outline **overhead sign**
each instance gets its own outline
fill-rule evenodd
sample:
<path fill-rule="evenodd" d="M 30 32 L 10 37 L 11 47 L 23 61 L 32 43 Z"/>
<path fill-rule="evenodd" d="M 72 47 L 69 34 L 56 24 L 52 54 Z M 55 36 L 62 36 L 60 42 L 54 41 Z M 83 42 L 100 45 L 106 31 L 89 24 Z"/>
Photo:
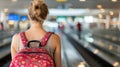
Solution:
<path fill-rule="evenodd" d="M 27 21 L 28 19 L 28 17 L 26 16 L 21 16 L 21 21 Z"/>
<path fill-rule="evenodd" d="M 8 13 L 8 20 L 19 21 L 20 20 L 20 16 L 19 15 L 14 13 L 10 13 L 9 15 Z"/>

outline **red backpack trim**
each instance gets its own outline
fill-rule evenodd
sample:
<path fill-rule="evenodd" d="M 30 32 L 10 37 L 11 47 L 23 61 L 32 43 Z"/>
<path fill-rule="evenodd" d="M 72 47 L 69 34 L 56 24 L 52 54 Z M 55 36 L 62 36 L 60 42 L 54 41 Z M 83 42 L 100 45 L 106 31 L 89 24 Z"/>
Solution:
<path fill-rule="evenodd" d="M 41 41 L 41 45 L 44 46 L 48 43 L 47 42 L 52 34 L 54 34 L 54 32 L 47 32 L 44 37 L 43 37 Z M 28 42 L 28 41 L 25 35 L 25 32 L 20 32 L 20 35 L 22 43 L 24 46 L 24 47 L 27 46 Z"/>
<path fill-rule="evenodd" d="M 24 32 L 20 32 L 20 36 L 22 43 L 24 47 L 27 46 L 27 39 Z"/>
<path fill-rule="evenodd" d="M 48 43 L 47 42 L 52 34 L 55 34 L 52 32 L 47 32 L 47 33 L 43 38 L 41 42 L 41 45 L 44 46 Z"/>

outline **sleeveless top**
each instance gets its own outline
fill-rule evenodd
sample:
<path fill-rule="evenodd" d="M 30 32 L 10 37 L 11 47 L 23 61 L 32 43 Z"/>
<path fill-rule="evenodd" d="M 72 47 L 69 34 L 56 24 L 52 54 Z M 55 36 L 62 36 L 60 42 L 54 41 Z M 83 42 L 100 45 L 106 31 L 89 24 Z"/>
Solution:
<path fill-rule="evenodd" d="M 47 42 L 45 46 L 40 48 L 44 48 L 47 49 L 51 56 L 54 58 L 54 50 L 52 48 L 52 44 L 51 40 L 52 42 L 51 38 L 52 37 L 50 37 Z M 17 49 L 17 53 L 18 52 L 22 49 L 24 48 L 24 44 L 23 46 L 21 35 L 27 40 L 24 32 L 21 32 L 24 34 L 20 34 L 19 32 L 19 39 L 18 37 L 19 41 L 18 39 L 19 43 L 19 44 Z M 46 33 L 46 35 L 47 35 L 47 34 Z M 45 36 L 44 35 L 44 37 L 45 37 Z"/>

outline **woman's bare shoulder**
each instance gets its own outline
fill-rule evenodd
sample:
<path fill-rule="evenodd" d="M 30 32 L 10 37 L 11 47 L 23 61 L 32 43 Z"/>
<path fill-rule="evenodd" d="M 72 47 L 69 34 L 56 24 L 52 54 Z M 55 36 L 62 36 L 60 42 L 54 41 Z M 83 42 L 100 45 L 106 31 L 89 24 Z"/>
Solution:
<path fill-rule="evenodd" d="M 52 37 L 53 40 L 56 41 L 60 41 L 60 36 L 57 34 L 53 34 Z"/>
<path fill-rule="evenodd" d="M 17 33 L 13 35 L 12 40 L 11 46 L 14 46 L 18 44 L 18 42 L 19 34 Z"/>
<path fill-rule="evenodd" d="M 12 40 L 14 40 L 18 39 L 19 35 L 18 33 L 17 33 L 13 35 Z"/>
<path fill-rule="evenodd" d="M 53 34 L 52 37 L 52 44 L 57 47 L 58 45 L 59 47 L 61 43 L 60 36 L 56 34 Z"/>

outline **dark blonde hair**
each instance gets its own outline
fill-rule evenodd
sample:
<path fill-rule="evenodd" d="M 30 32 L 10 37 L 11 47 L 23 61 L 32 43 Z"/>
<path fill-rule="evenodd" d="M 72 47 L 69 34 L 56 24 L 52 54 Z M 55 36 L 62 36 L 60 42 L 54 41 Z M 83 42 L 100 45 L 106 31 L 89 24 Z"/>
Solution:
<path fill-rule="evenodd" d="M 28 12 L 30 13 L 28 13 L 31 19 L 38 22 L 43 22 L 46 18 L 49 12 L 48 9 L 47 5 L 42 1 L 44 0 L 33 0 L 35 1 L 31 2 Z"/>

